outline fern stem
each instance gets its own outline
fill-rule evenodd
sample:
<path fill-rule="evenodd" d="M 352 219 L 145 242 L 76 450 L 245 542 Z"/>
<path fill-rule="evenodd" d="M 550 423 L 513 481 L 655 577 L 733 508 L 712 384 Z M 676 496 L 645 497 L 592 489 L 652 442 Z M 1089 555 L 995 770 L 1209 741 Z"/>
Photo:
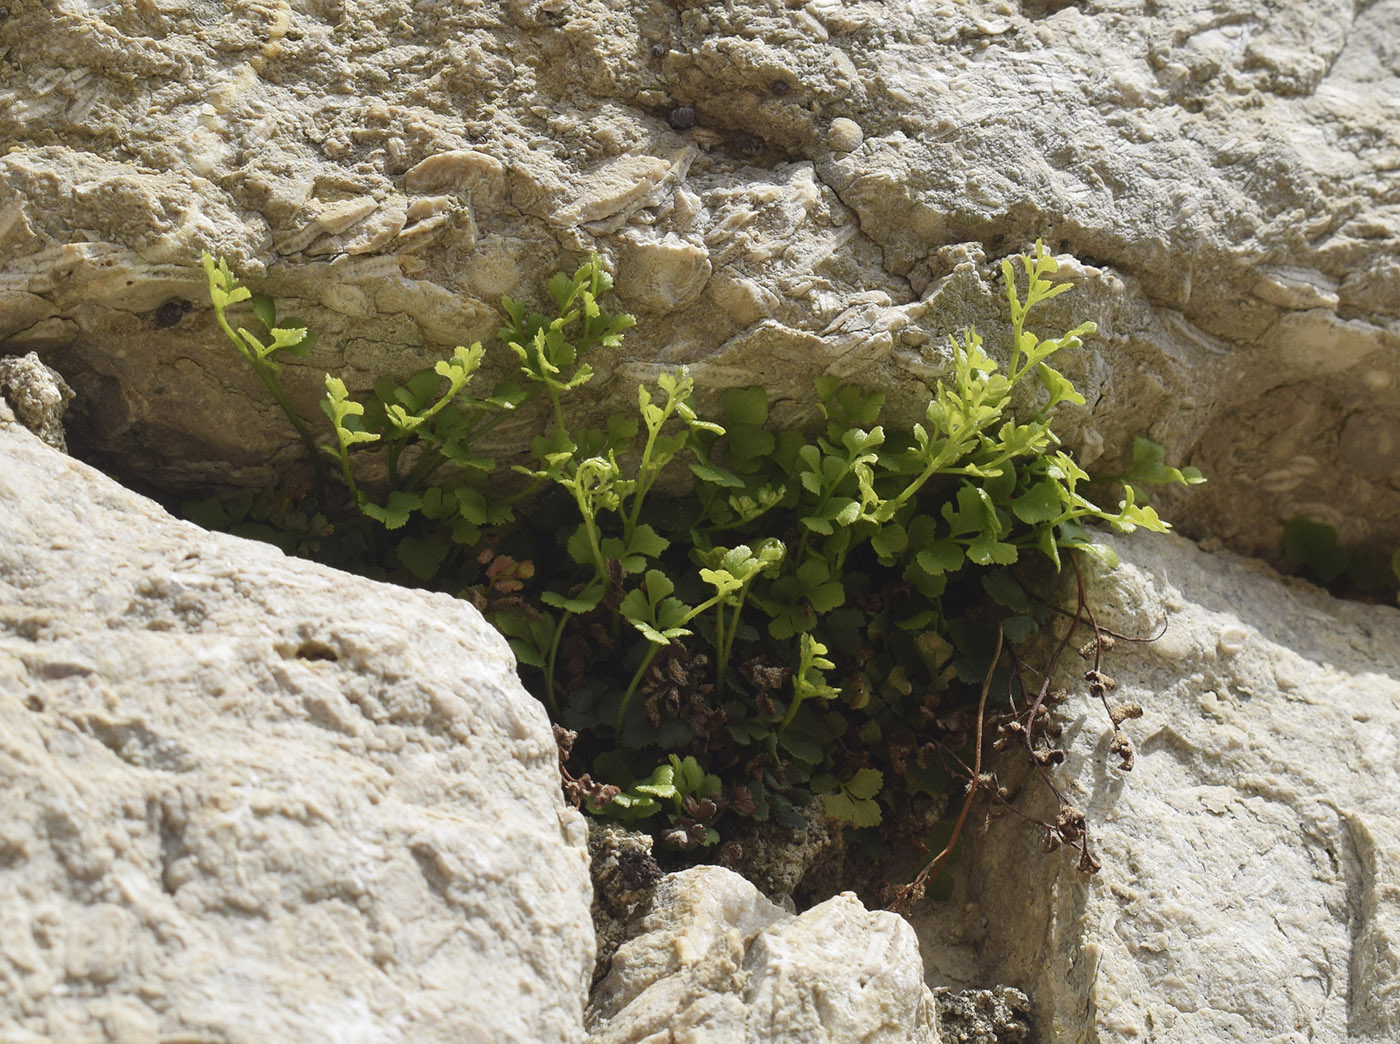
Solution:
<path fill-rule="evenodd" d="M 628 688 L 623 696 L 616 719 L 616 733 L 621 734 L 626 713 L 632 697 L 645 673 L 650 666 L 661 646 L 653 643 L 649 643 L 649 648 L 641 663 L 634 674 Z"/>
<path fill-rule="evenodd" d="M 555 693 L 555 686 L 554 681 L 558 649 L 565 626 L 569 618 L 573 615 L 571 611 L 564 610 L 551 641 L 545 670 L 546 698 L 551 714 L 557 718 L 559 709 Z"/>

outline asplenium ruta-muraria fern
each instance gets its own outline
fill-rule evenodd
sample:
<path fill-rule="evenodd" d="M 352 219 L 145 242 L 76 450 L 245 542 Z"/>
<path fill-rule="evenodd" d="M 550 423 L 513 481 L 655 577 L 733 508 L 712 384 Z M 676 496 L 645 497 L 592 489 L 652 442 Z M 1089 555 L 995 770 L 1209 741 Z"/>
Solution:
<path fill-rule="evenodd" d="M 480 398 L 470 391 L 487 355 L 478 342 L 403 382 L 383 381 L 365 398 L 328 374 L 325 406 L 333 437 L 315 452 L 333 457 L 343 484 L 339 503 L 376 527 L 377 536 L 355 538 L 375 558 L 365 568 L 446 588 L 473 600 L 509 639 L 526 681 L 559 723 L 579 732 L 572 783 L 596 812 L 653 826 L 670 846 L 704 848 L 747 821 L 802 822 L 793 807 L 818 798 L 827 815 L 862 830 L 940 813 L 958 761 L 937 752 L 961 740 L 956 715 L 984 674 L 997 627 L 1013 642 L 1030 638 L 1044 614 L 1025 587 L 1029 555 L 1058 570 L 1070 551 L 1112 556 L 1091 527 L 1166 529 L 1140 495 L 1143 484 L 1200 482 L 1199 472 L 1163 466 L 1159 452 L 1090 496 L 1093 481 L 1058 440 L 1050 420 L 1058 405 L 1085 401 L 1053 362 L 1096 331 L 1092 322 L 1043 338 L 1030 325 L 1038 306 L 1071 288 L 1053 280 L 1058 263 L 1038 245 L 1034 251 L 1002 265 L 1013 341 L 999 362 L 972 328 L 949 340 L 949 377 L 936 385 L 922 418 L 907 427 L 880 424 L 884 395 L 819 377 L 813 430 L 774 430 L 762 387 L 727 389 L 707 412 L 685 367 L 638 387 L 634 408 L 593 429 L 571 423 L 568 402 L 593 376 L 590 354 L 617 348 L 633 319 L 603 305 L 612 283 L 596 257 L 549 282 L 550 310 L 539 313 L 508 297 L 500 337 L 515 372 Z M 306 347 L 304 327 L 277 319 L 272 303 L 247 293 L 223 264 L 204 260 L 220 326 L 266 383 L 305 443 L 315 445 L 277 386 L 276 355 Z M 534 401 L 539 425 L 523 458 L 498 461 L 476 448 L 490 431 Z M 229 323 L 227 308 L 248 300 L 269 333 L 261 339 Z M 1020 416 L 1011 405 L 1027 397 L 1036 404 Z M 331 526 L 355 532 L 352 515 Z"/>

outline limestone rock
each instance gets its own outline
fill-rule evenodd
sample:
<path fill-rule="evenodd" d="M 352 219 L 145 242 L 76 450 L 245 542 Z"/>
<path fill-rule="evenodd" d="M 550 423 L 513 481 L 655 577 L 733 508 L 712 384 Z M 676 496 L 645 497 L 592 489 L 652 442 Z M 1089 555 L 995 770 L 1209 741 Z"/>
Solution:
<path fill-rule="evenodd" d="M 1123 775 L 1108 750 L 1111 732 L 1101 708 L 1066 705 L 1065 762 L 1056 779 L 1086 815 L 1101 871 L 1091 879 L 1078 876 L 1063 852 L 1044 856 L 1035 832 L 1001 821 L 972 852 L 958 903 L 931 904 L 916 919 L 933 981 L 969 981 L 969 969 L 1025 989 L 1035 1003 L 1035 1024 L 1048 1041 L 1195 1043 L 1228 1040 L 1389 1042 L 1400 1036 L 1400 629 L 1400 611 L 1338 601 L 1302 582 L 1282 582 L 1265 567 L 1224 552 L 1206 554 L 1177 537 L 1137 534 L 1113 541 L 1124 563 L 1116 572 L 1093 569 L 1085 580 L 1099 623 L 1127 635 L 1151 635 L 1167 620 L 1166 634 L 1149 644 L 1117 643 L 1102 666 L 1118 682 L 1113 701 L 1142 704 L 1146 716 L 1126 724 L 1138 747 L 1137 767 Z M 1082 664 L 1063 671 L 1070 692 L 1083 692 Z"/>
<path fill-rule="evenodd" d="M 1154 3 L 976 0 L 957 3 L 718 0 L 712 3 L 498 0 L 473 5 L 329 0 L 285 6 L 209 0 L 99 5 L 10 0 L 0 23 L 0 337 L 6 351 L 38 350 L 75 384 L 83 446 L 159 487 L 222 481 L 263 486 L 297 451 L 294 438 L 213 325 L 196 260 L 215 251 L 323 333 L 315 354 L 285 372 L 297 406 L 315 420 L 323 370 L 334 370 L 359 391 L 383 375 L 402 376 L 496 329 L 499 294 L 536 299 L 547 274 L 597 251 L 622 278 L 623 302 L 640 313 L 625 362 L 601 358 L 590 395 L 630 408 L 636 379 L 688 362 L 707 389 L 764 382 L 787 423 L 810 411 L 810 377 L 824 371 L 888 390 L 893 414 L 915 415 L 947 368 L 946 335 L 973 320 L 1003 348 L 997 262 L 1037 238 L 1079 257 L 1082 289 L 1045 322 L 1092 317 L 1101 335 L 1069 369 L 1089 400 L 1065 425 L 1081 459 L 1112 474 L 1143 431 L 1217 480 L 1168 505 L 1198 533 L 1212 532 L 1244 552 L 1273 554 L 1281 520 L 1301 512 L 1338 526 L 1346 543 L 1400 544 L 1400 404 L 1400 206 L 1396 200 L 1399 1 L 1158 0 Z"/>
<path fill-rule="evenodd" d="M 593 955 L 585 832 L 578 815 L 561 804 L 555 746 L 542 708 L 520 688 L 507 647 L 468 604 L 449 597 L 397 589 L 285 557 L 272 547 L 200 531 L 40 442 L 9 419 L 0 418 L 0 786 L 6 796 L 0 830 L 0 1037 L 8 1042 L 189 1040 L 339 1042 L 578 1042 Z"/>
<path fill-rule="evenodd" d="M 1010 987 L 1002 986 L 994 989 L 973 989 L 956 992 L 941 989 L 935 995 L 941 1034 L 948 1044 L 1023 1044 L 1033 1039 L 1029 1018 L 1030 1002 L 1023 992 Z"/>
<path fill-rule="evenodd" d="M 0 398 L 6 400 L 16 419 L 48 445 L 61 452 L 67 452 L 66 436 L 63 425 L 63 415 L 74 394 L 58 372 L 44 365 L 36 353 L 31 352 L 21 357 L 0 357 Z"/>
<path fill-rule="evenodd" d="M 933 996 L 923 982 L 917 944 L 908 923 L 891 913 L 870 913 L 848 892 L 795 916 L 772 903 L 742 877 L 719 867 L 701 866 L 664 878 L 638 933 L 615 953 L 610 974 L 597 986 L 588 1010 L 589 1044 L 670 1040 L 726 1044 L 937 1044 Z"/>
<path fill-rule="evenodd" d="M 753 883 L 770 899 L 789 910 L 796 909 L 794 894 L 801 885 L 821 897 L 840 890 L 844 863 L 844 843 L 840 825 L 826 818 L 820 801 L 793 809 L 799 819 L 783 824 L 773 820 L 752 824 L 752 828 L 737 838 L 738 851 L 727 865 Z"/>
<path fill-rule="evenodd" d="M 593 886 L 592 918 L 597 947 L 594 982 L 606 975 L 618 946 L 627 938 L 634 919 L 649 909 L 657 884 L 665 875 L 652 855 L 653 837 L 598 818 L 588 817 L 590 867 Z"/>

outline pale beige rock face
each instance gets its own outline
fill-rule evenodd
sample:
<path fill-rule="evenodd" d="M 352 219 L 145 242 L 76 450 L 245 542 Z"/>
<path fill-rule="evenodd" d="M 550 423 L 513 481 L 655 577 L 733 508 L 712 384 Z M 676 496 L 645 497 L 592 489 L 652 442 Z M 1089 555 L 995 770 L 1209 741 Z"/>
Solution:
<path fill-rule="evenodd" d="M 8 1042 L 204 1040 L 235 1042 L 577 1042 L 593 959 L 585 832 L 578 814 L 561 806 L 555 746 L 542 708 L 519 687 L 507 646 L 465 602 L 362 580 L 283 555 L 271 547 L 200 531 L 38 441 L 7 418 L 0 419 L 0 789 L 0 1038 Z"/>
<path fill-rule="evenodd" d="M 1090 403 L 1064 423 L 1083 459 L 1111 474 L 1143 431 L 1216 479 L 1169 504 L 1195 534 L 1213 533 L 1244 552 L 1276 553 L 1280 521 L 1300 511 L 1339 526 L 1346 541 L 1400 544 L 1400 404 L 1400 243 L 1397 0 L 1215 0 L 1021 0 L 909 3 L 749 0 L 677 5 L 655 0 L 490 0 L 477 4 L 336 0 L 274 5 L 225 0 L 95 5 L 12 0 L 0 29 L 0 321 L 0 347 L 39 351 L 75 384 L 85 446 L 160 485 L 217 481 L 265 485 L 300 449 L 213 325 L 196 262 L 201 249 L 220 253 L 324 333 L 314 357 L 286 371 L 296 402 L 313 419 L 326 368 L 359 387 L 422 367 L 453 345 L 491 336 L 501 292 L 537 299 L 545 276 L 596 251 L 624 278 L 623 301 L 640 315 L 624 361 L 600 359 L 591 395 L 630 409 L 637 379 L 688 362 L 706 389 L 764 382 L 787 422 L 809 411 L 811 378 L 824 370 L 889 390 L 894 413 L 916 414 L 947 365 L 946 334 L 974 320 L 998 343 L 1001 310 L 996 261 L 1037 238 L 1082 258 L 1081 290 L 1047 324 L 1092 317 L 1101 336 L 1068 367 Z"/>
<path fill-rule="evenodd" d="M 1225 552 L 1207 555 L 1177 537 L 1139 534 L 1113 540 L 1125 562 L 1116 572 L 1091 571 L 1086 587 L 1101 624 L 1127 634 L 1154 634 L 1165 616 L 1168 631 L 1152 644 L 1118 643 L 1102 668 L 1117 680 L 1114 701 L 1141 703 L 1146 716 L 1126 724 L 1140 751 L 1134 771 L 1120 774 L 1109 751 L 1110 731 L 1101 709 L 1067 704 L 1066 761 L 1057 777 L 1087 816 L 1101 872 L 1090 880 L 1074 874 L 1073 859 L 1038 852 L 1040 837 L 1008 820 L 996 824 L 967 869 L 959 902 L 927 908 L 916 920 L 934 982 L 983 976 L 1023 987 L 1031 994 L 1045 1040 L 1189 1044 L 1240 1041 L 1391 1042 L 1400 1032 L 1400 611 L 1340 601 Z M 1072 664 L 1063 679 L 1072 693 L 1084 689 Z"/>
<path fill-rule="evenodd" d="M 795 917 L 769 901 L 749 882 L 722 867 L 701 866 L 664 878 L 637 934 L 615 953 L 610 974 L 596 987 L 589 1009 L 590 1044 L 633 1044 L 668 1041 L 694 1044 L 937 1044 L 933 997 L 923 980 L 918 945 L 908 923 L 891 913 L 868 911 L 848 892 Z"/>

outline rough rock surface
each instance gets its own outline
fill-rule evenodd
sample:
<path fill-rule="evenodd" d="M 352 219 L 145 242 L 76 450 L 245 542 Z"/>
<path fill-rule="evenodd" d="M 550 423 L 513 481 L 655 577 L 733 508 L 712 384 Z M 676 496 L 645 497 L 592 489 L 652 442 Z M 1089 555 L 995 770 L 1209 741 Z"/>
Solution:
<path fill-rule="evenodd" d="M 592 916 L 596 943 L 595 983 L 610 970 L 612 956 L 634 927 L 633 922 L 649 909 L 658 884 L 665 874 L 652 855 L 654 837 L 589 816 L 588 820 L 590 865 L 593 888 Z"/>
<path fill-rule="evenodd" d="M 941 1036 L 946 1044 L 1025 1044 L 1033 1039 L 1029 1018 L 1030 1002 L 1023 992 L 1010 987 L 1001 986 L 994 989 L 976 989 L 960 991 L 939 990 L 935 995 Z"/>
<path fill-rule="evenodd" d="M 933 995 L 923 981 L 917 943 L 909 924 L 892 913 L 869 912 L 848 892 L 795 917 L 769 901 L 751 884 L 729 870 L 702 865 L 663 879 L 639 932 L 615 953 L 609 975 L 596 987 L 588 1010 L 589 1044 L 620 1044 L 658 1040 L 737 1044 L 937 1044 Z"/>
<path fill-rule="evenodd" d="M 15 419 L 39 437 L 44 443 L 61 452 L 67 452 L 66 433 L 63 424 L 64 413 L 74 393 L 58 372 L 44 365 L 36 353 L 30 352 L 23 356 L 0 357 L 0 396 L 12 411 Z"/>
<path fill-rule="evenodd" d="M 400 0 L 161 0 L 143 5 L 8 0 L 0 22 L 0 341 L 60 366 L 79 392 L 85 445 L 161 486 L 220 479 L 264 485 L 295 441 L 212 324 L 196 262 L 201 249 L 220 253 L 323 331 L 317 353 L 287 374 L 308 416 L 329 368 L 359 387 L 418 368 L 454 343 L 490 336 L 501 292 L 535 299 L 548 272 L 599 250 L 640 319 L 625 366 L 602 365 L 593 392 L 626 404 L 634 377 L 687 361 L 708 387 L 765 382 L 790 417 L 807 409 L 811 374 L 827 370 L 885 386 L 907 414 L 946 366 L 945 335 L 970 319 L 997 328 L 996 260 L 1038 237 L 1083 259 L 1082 290 L 1065 307 L 1099 322 L 1102 337 L 1072 369 L 1091 403 L 1068 425 L 1083 460 L 1114 471 L 1134 434 L 1144 431 L 1215 478 L 1176 513 L 1242 551 L 1274 553 L 1280 520 L 1300 511 L 1339 526 L 1345 541 L 1399 544 L 1400 316 L 1400 0 L 910 0 L 719 0 L 715 2 L 506 0 L 446 4 Z"/>
<path fill-rule="evenodd" d="M 1126 723 L 1140 751 L 1129 775 L 1110 766 L 1110 729 L 1101 711 L 1087 707 L 1064 737 L 1069 759 L 1056 773 L 1087 817 L 1101 872 L 1088 880 L 1075 874 L 1072 857 L 1039 853 L 1039 837 L 1009 821 L 997 824 L 966 867 L 961 903 L 928 906 L 917 922 L 933 982 L 965 981 L 974 972 L 1024 988 L 1035 1003 L 1035 1023 L 1047 1040 L 1189 1044 L 1226 1041 L 1392 1042 L 1400 1033 L 1400 611 L 1339 601 L 1301 582 L 1282 582 L 1265 567 L 1224 552 L 1206 554 L 1177 537 L 1140 534 L 1115 541 L 1125 563 L 1116 571 L 1088 575 L 1088 594 L 1102 624 L 1127 635 L 1152 634 L 1166 617 L 1168 631 L 1154 644 L 1117 643 L 1103 667 L 1118 682 L 1114 700 L 1143 705 L 1146 717 Z"/>
<path fill-rule="evenodd" d="M 593 957 L 585 831 L 578 814 L 561 806 L 554 741 L 542 708 L 520 688 L 507 647 L 470 606 L 452 598 L 391 588 L 286 557 L 271 547 L 203 532 L 40 443 L 0 404 L 0 767 L 0 1038 L 10 1044 L 68 1041 L 376 1042 L 577 1042 Z"/>

